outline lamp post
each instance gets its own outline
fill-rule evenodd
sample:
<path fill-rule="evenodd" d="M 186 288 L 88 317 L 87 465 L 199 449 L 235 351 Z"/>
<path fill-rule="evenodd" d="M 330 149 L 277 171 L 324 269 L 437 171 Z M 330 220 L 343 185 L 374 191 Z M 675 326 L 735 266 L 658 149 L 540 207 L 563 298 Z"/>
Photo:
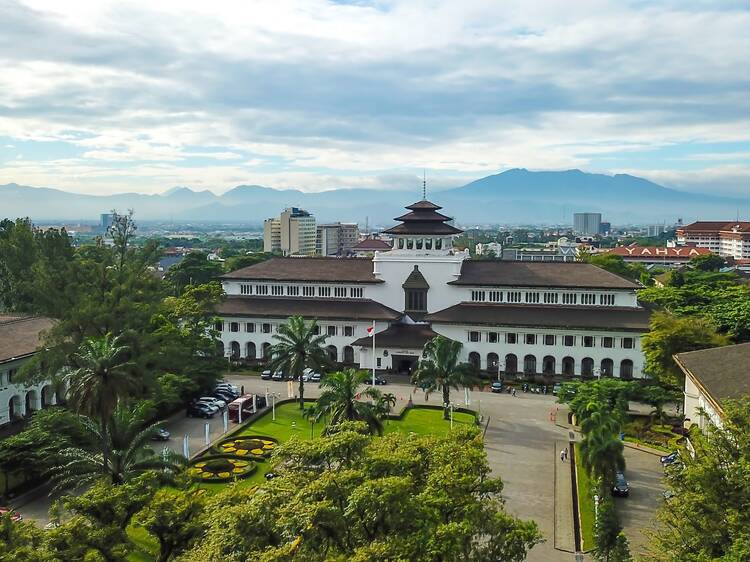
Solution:
<path fill-rule="evenodd" d="M 450 412 L 450 425 L 451 431 L 453 428 L 453 412 L 454 406 L 452 402 L 449 404 Z"/>
<path fill-rule="evenodd" d="M 498 360 L 497 365 L 498 369 L 497 378 L 497 382 L 501 382 L 501 374 L 503 371 L 505 367 L 504 362 Z"/>
<path fill-rule="evenodd" d="M 272 401 L 272 420 L 274 421 L 276 420 L 275 413 L 275 406 L 276 394 L 278 393 L 274 393 L 271 395 Z"/>

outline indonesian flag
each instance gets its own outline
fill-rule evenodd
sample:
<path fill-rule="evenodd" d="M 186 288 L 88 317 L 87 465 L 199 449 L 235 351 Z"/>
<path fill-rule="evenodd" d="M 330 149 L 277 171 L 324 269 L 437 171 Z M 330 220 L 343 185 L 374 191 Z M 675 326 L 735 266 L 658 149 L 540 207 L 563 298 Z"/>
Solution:
<path fill-rule="evenodd" d="M 368 336 L 373 337 L 375 333 L 374 330 L 374 326 L 372 326 L 367 328 L 367 332 Z"/>

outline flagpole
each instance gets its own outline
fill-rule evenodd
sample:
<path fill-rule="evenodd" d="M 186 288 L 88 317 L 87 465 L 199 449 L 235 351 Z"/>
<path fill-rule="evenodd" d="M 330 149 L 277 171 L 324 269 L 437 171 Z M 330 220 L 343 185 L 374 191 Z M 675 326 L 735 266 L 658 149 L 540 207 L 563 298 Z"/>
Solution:
<path fill-rule="evenodd" d="M 375 368 L 376 363 L 375 354 L 376 353 L 375 348 L 375 322 L 373 319 L 372 324 L 372 386 L 375 387 L 376 385 L 376 372 Z"/>

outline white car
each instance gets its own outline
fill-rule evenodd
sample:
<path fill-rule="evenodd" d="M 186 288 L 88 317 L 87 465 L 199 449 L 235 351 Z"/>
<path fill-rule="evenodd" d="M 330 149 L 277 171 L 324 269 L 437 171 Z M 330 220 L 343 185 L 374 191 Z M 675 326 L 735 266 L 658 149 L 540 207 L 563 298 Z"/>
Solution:
<path fill-rule="evenodd" d="M 215 389 L 226 389 L 236 394 L 239 394 L 240 390 L 238 386 L 225 382 L 221 382 L 216 385 Z"/>
<path fill-rule="evenodd" d="M 310 376 L 310 381 L 313 382 L 320 382 L 321 378 L 321 374 L 319 373 L 312 373 Z"/>
<path fill-rule="evenodd" d="M 201 397 L 196 401 L 199 403 L 203 403 L 217 408 L 222 411 L 226 406 L 226 401 L 213 397 Z"/>

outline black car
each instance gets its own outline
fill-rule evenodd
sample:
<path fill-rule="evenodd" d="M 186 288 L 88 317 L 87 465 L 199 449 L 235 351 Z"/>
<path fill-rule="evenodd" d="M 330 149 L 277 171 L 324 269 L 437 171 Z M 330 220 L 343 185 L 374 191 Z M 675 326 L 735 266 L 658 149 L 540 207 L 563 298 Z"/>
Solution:
<path fill-rule="evenodd" d="M 159 428 L 154 433 L 151 438 L 154 441 L 167 441 L 170 439 L 170 435 L 169 431 L 163 428 Z"/>
<path fill-rule="evenodd" d="M 491 387 L 491 391 L 494 393 L 500 393 L 503 391 L 503 387 L 502 382 L 496 381 L 492 383 Z"/>
<path fill-rule="evenodd" d="M 678 452 L 675 451 L 669 454 L 660 457 L 660 461 L 663 466 L 667 466 L 672 464 L 679 460 Z"/>
<path fill-rule="evenodd" d="M 239 396 L 229 391 L 218 389 L 213 394 L 215 397 L 225 401 L 228 404 L 235 400 Z"/>
<path fill-rule="evenodd" d="M 375 385 L 387 385 L 387 381 L 385 378 L 379 377 L 375 377 Z"/>
<path fill-rule="evenodd" d="M 270 380 L 272 376 L 272 374 L 271 370 L 263 370 L 261 374 L 261 379 L 264 380 Z"/>
<path fill-rule="evenodd" d="M 617 472 L 615 478 L 615 482 L 612 488 L 612 494 L 615 496 L 625 497 L 629 496 L 629 492 L 630 490 L 629 485 L 622 472 Z"/>
<path fill-rule="evenodd" d="M 192 403 L 187 406 L 186 415 L 189 417 L 193 417 L 212 418 L 217 410 L 203 403 Z"/>

